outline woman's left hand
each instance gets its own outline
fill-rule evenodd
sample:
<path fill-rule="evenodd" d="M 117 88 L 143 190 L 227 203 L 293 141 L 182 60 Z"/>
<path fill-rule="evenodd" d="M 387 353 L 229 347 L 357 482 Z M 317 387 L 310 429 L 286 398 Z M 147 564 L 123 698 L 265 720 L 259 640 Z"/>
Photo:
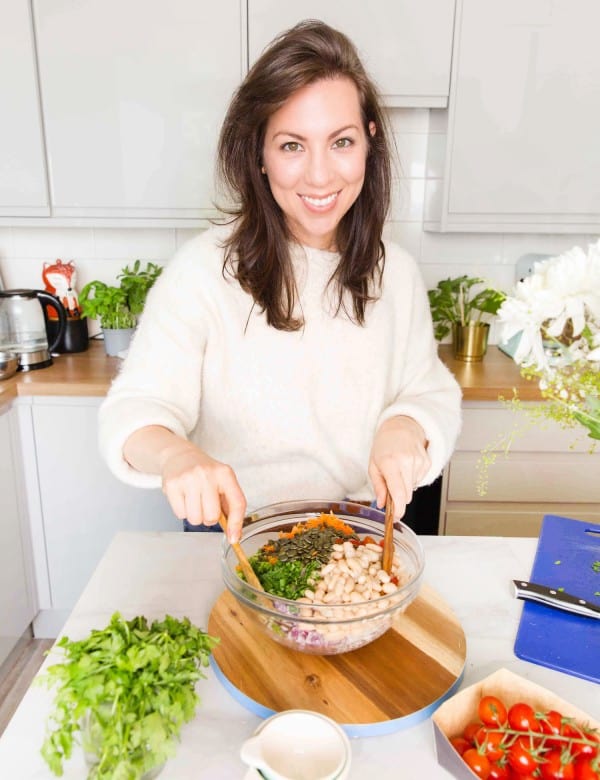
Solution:
<path fill-rule="evenodd" d="M 404 516 L 407 504 L 411 501 L 414 489 L 429 470 L 431 463 L 427 450 L 427 441 L 423 429 L 414 419 L 404 416 L 395 416 L 385 421 L 375 434 L 369 460 L 368 472 L 374 488 L 377 506 L 381 508 L 385 506 L 388 490 L 394 503 L 394 514 L 397 519 Z"/>

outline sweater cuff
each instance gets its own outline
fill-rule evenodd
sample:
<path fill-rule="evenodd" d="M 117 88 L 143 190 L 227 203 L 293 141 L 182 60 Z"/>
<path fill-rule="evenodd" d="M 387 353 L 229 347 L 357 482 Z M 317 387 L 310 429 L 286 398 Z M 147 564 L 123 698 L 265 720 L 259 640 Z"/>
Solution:
<path fill-rule="evenodd" d="M 160 404 L 138 399 L 113 401 L 109 398 L 100 406 L 98 424 L 98 440 L 100 452 L 112 473 L 120 480 L 133 486 L 145 488 L 160 488 L 162 484 L 161 476 L 157 474 L 148 474 L 135 470 L 123 457 L 123 447 L 130 435 L 141 428 L 154 425 L 163 427 L 182 437 L 187 438 L 185 429 L 173 412 Z M 110 407 L 110 414 L 103 414 Z"/>

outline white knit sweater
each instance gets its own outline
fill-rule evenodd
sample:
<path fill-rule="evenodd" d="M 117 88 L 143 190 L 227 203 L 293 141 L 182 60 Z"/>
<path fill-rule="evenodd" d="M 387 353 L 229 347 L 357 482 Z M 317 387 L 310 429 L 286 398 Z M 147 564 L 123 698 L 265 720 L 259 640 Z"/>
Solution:
<path fill-rule="evenodd" d="M 342 313 L 332 316 L 331 295 L 323 292 L 339 255 L 306 247 L 295 249 L 294 263 L 305 327 L 297 332 L 282 332 L 266 325 L 266 318 L 234 279 L 222 274 L 223 253 L 218 244 L 227 228 L 215 227 L 186 243 L 176 254 L 150 292 L 141 321 L 126 358 L 99 412 L 100 450 L 114 474 L 125 482 L 142 487 L 160 487 L 160 477 L 133 470 L 122 457 L 122 446 L 131 433 L 145 425 L 160 425 L 192 440 L 212 457 L 233 467 L 251 509 L 286 499 L 371 499 L 373 495 L 366 472 L 374 433 L 384 420 L 395 415 L 409 415 L 421 424 L 429 441 L 430 468 L 421 485 L 435 480 L 450 457 L 460 426 L 460 390 L 455 380 L 438 358 L 426 293 L 417 266 L 408 254 L 392 243 L 387 244 L 382 297 L 367 308 L 366 325 L 360 328 Z"/>

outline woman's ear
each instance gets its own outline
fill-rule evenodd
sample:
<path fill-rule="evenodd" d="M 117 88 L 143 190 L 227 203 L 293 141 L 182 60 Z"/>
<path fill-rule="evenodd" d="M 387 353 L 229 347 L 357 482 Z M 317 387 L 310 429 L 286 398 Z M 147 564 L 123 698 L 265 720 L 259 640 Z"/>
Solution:
<path fill-rule="evenodd" d="M 374 121 L 370 121 L 368 127 L 370 136 L 373 137 L 376 135 L 376 125 Z"/>

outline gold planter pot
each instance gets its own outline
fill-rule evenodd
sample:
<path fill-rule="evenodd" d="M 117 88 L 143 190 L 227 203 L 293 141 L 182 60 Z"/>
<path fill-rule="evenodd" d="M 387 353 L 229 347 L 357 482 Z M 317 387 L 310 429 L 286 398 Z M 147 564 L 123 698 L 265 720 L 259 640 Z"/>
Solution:
<path fill-rule="evenodd" d="M 486 323 L 465 325 L 453 324 L 452 329 L 452 338 L 454 354 L 455 358 L 463 361 L 470 362 L 481 361 L 486 353 L 490 326 Z"/>

